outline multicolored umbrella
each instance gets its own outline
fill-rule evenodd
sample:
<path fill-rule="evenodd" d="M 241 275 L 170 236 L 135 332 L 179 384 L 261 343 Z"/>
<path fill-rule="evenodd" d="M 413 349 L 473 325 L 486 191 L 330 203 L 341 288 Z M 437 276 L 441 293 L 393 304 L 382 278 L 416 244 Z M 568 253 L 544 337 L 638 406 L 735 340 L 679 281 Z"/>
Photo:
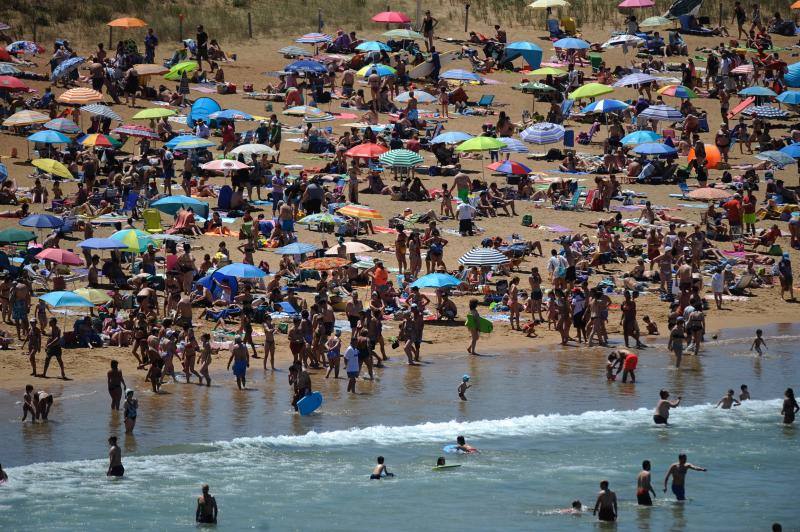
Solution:
<path fill-rule="evenodd" d="M 46 260 L 60 264 L 71 265 L 81 265 L 85 262 L 77 255 L 70 251 L 58 248 L 47 248 L 38 253 L 35 257 L 41 260 Z"/>
<path fill-rule="evenodd" d="M 81 131 L 80 127 L 72 120 L 63 118 L 57 118 L 49 121 L 44 124 L 45 128 L 50 130 L 68 134 L 75 134 Z"/>
<path fill-rule="evenodd" d="M 374 159 L 387 152 L 389 148 L 373 143 L 365 143 L 353 147 L 345 152 L 345 156 L 355 158 Z"/>
<path fill-rule="evenodd" d="M 320 271 L 336 269 L 347 265 L 351 262 L 346 259 L 338 257 L 324 257 L 322 258 L 316 258 L 310 259 L 300 264 L 298 268 L 309 270 L 320 270 Z"/>
<path fill-rule="evenodd" d="M 110 236 L 111 239 L 117 240 L 127 246 L 126 250 L 131 252 L 138 253 L 144 252 L 147 249 L 148 245 L 156 245 L 150 234 L 137 229 L 127 229 L 125 230 L 117 231 Z"/>
<path fill-rule="evenodd" d="M 99 104 L 92 104 L 81 107 L 80 110 L 88 113 L 94 115 L 99 116 L 113 120 L 122 122 L 122 117 L 115 112 L 109 107 L 105 105 Z"/>
<path fill-rule="evenodd" d="M 27 110 L 23 110 L 15 113 L 10 116 L 3 121 L 2 125 L 6 127 L 19 127 L 37 124 L 42 124 L 47 122 L 51 119 L 46 115 L 37 111 Z"/>
<path fill-rule="evenodd" d="M 83 87 L 78 87 L 67 90 L 56 98 L 59 103 L 70 105 L 84 105 L 99 102 L 103 100 L 103 95 L 99 92 L 89 88 Z"/>
<path fill-rule="evenodd" d="M 583 113 L 608 113 L 621 111 L 630 107 L 627 103 L 613 99 L 602 99 L 585 106 L 582 110 Z"/>
<path fill-rule="evenodd" d="M 555 143 L 560 141 L 564 138 L 565 131 L 564 127 L 560 125 L 546 122 L 541 122 L 528 127 L 520 133 L 520 138 L 526 142 L 543 145 Z"/>
<path fill-rule="evenodd" d="M 530 173 L 531 169 L 520 163 L 508 160 L 504 161 L 498 161 L 487 166 L 486 167 L 499 173 L 514 175 L 526 175 Z"/>
<path fill-rule="evenodd" d="M 392 67 L 382 64 L 377 63 L 373 64 L 367 65 L 358 70 L 357 75 L 364 77 L 368 77 L 374 73 L 381 77 L 384 77 L 396 74 L 396 70 Z"/>
<path fill-rule="evenodd" d="M 92 147 L 119 148 L 123 145 L 118 140 L 103 134 L 90 134 L 82 137 L 79 141 L 82 146 Z"/>
<path fill-rule="evenodd" d="M 417 166 L 423 163 L 424 159 L 417 153 L 413 151 L 405 149 L 395 149 L 384 153 L 379 156 L 379 161 L 386 166 L 396 168 L 408 168 Z"/>
<path fill-rule="evenodd" d="M 697 93 L 691 89 L 682 85 L 668 85 L 656 91 L 659 94 L 665 96 L 670 96 L 679 98 L 684 99 L 692 99 L 698 97 Z"/>
<path fill-rule="evenodd" d="M 337 212 L 342 215 L 360 219 L 379 220 L 384 218 L 379 211 L 365 206 L 354 204 L 349 204 L 338 209 Z"/>
<path fill-rule="evenodd" d="M 94 307 L 94 304 L 77 294 L 71 291 L 57 291 L 41 295 L 38 298 L 54 308 L 73 307 Z"/>
<path fill-rule="evenodd" d="M 6 46 L 6 51 L 16 54 L 29 54 L 36 55 L 44 52 L 44 47 L 32 41 L 20 40 L 22 41 L 16 41 Z"/>
<path fill-rule="evenodd" d="M 49 174 L 67 179 L 73 178 L 73 176 L 65 165 L 58 161 L 47 158 L 40 158 L 32 161 L 32 165 L 40 169 Z"/>

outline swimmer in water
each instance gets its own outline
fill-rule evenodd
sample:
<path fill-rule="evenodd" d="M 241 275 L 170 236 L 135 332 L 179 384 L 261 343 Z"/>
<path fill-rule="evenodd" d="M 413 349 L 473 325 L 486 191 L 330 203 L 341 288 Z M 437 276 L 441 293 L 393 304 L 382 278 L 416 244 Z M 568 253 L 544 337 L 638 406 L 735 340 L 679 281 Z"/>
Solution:
<path fill-rule="evenodd" d="M 671 402 L 668 400 L 669 396 L 669 391 L 661 389 L 659 393 L 660 399 L 657 404 L 653 418 L 655 424 L 659 424 L 668 425 L 669 412 L 671 408 L 676 408 L 680 403 L 682 398 L 679 395 L 677 401 Z"/>
<path fill-rule="evenodd" d="M 370 480 L 379 480 L 386 477 L 394 477 L 394 474 L 389 472 L 385 464 L 385 460 L 383 456 L 377 456 L 377 464 L 373 470 L 372 474 L 370 476 Z"/>
<path fill-rule="evenodd" d="M 469 375 L 465 375 L 462 377 L 462 381 L 458 387 L 458 394 L 459 398 L 463 401 L 467 401 L 465 394 L 467 390 L 472 387 L 468 383 L 470 379 Z"/>
<path fill-rule="evenodd" d="M 739 400 L 742 401 L 749 400 L 751 399 L 747 384 L 742 384 L 740 388 L 741 391 L 739 396 Z"/>
<path fill-rule="evenodd" d="M 459 435 L 456 440 L 457 442 L 456 448 L 460 451 L 467 453 L 474 453 L 478 452 L 478 449 L 467 444 L 466 444 L 464 436 Z"/>
<path fill-rule="evenodd" d="M 0 484 L 4 483 L 8 481 L 8 476 L 2 467 L 2 464 L 0 464 Z"/>
<path fill-rule="evenodd" d="M 582 514 L 583 510 L 583 506 L 580 500 L 576 500 L 571 503 L 571 507 L 560 510 L 559 509 L 559 513 L 564 514 L 574 515 L 578 515 Z"/>
<path fill-rule="evenodd" d="M 107 439 L 110 446 L 109 453 L 109 467 L 107 471 L 107 476 L 111 476 L 119 478 L 123 476 L 125 471 L 121 460 L 121 450 L 117 443 L 117 436 L 112 436 Z"/>
<path fill-rule="evenodd" d="M 760 357 L 763 355 L 763 350 L 766 350 L 767 346 L 765 341 L 763 338 L 763 331 L 760 329 L 756 329 L 756 337 L 753 341 L 750 351 L 756 351 Z"/>
<path fill-rule="evenodd" d="M 740 406 L 741 402 L 734 397 L 734 389 L 729 389 L 724 397 L 720 399 L 715 408 L 719 408 L 721 406 L 722 409 L 730 409 L 734 406 Z"/>
<path fill-rule="evenodd" d="M 438 457 L 437 460 L 437 467 L 444 466 L 446 465 L 446 462 L 445 457 Z"/>
<path fill-rule="evenodd" d="M 593 515 L 597 515 L 600 521 L 611 522 L 617 521 L 616 520 L 618 512 L 617 503 L 617 498 L 615 493 L 609 489 L 609 482 L 605 480 L 600 483 L 601 490 L 598 495 L 595 506 L 593 510 Z"/>
<path fill-rule="evenodd" d="M 215 524 L 217 523 L 218 509 L 216 501 L 214 497 L 209 494 L 209 485 L 205 484 L 202 487 L 202 495 L 198 497 L 196 513 L 196 522 L 200 523 Z"/>

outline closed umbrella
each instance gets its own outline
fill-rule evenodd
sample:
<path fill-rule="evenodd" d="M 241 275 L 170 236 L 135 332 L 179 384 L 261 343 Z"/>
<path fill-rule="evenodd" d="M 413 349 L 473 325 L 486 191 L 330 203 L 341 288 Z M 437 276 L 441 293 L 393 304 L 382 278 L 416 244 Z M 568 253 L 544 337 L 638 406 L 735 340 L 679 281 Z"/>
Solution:
<path fill-rule="evenodd" d="M 48 214 L 32 214 L 20 220 L 19 225 L 27 227 L 31 227 L 39 229 L 50 229 L 62 227 L 64 224 L 64 219 Z"/>
<path fill-rule="evenodd" d="M 559 142 L 564 137 L 565 131 L 563 126 L 546 122 L 541 122 L 528 127 L 520 133 L 520 138 L 526 142 L 543 145 Z"/>
<path fill-rule="evenodd" d="M 486 267 L 495 266 L 508 263 L 510 259 L 500 252 L 492 248 L 473 248 L 458 259 L 458 263 L 468 266 Z"/>
<path fill-rule="evenodd" d="M 295 242 L 279 248 L 274 249 L 273 252 L 280 255 L 301 255 L 314 252 L 319 248 L 312 244 L 297 242 Z"/>
<path fill-rule="evenodd" d="M 102 101 L 103 97 L 101 93 L 92 89 L 83 87 L 77 87 L 68 90 L 60 95 L 56 98 L 59 103 L 70 105 L 84 105 L 92 103 L 96 103 Z"/>
<path fill-rule="evenodd" d="M 71 265 L 81 265 L 85 262 L 77 255 L 70 251 L 58 248 L 47 248 L 38 253 L 35 257 L 41 260 L 46 260 L 60 264 Z"/>
<path fill-rule="evenodd" d="M 346 253 L 350 254 L 357 253 L 365 253 L 375 251 L 374 249 L 367 245 L 363 243 L 354 241 L 348 241 L 343 243 Z M 339 245 L 329 248 L 325 253 L 326 256 L 334 256 L 338 254 L 339 250 Z"/>
<path fill-rule="evenodd" d="M 408 168 L 417 166 L 423 163 L 423 157 L 413 151 L 405 149 L 395 149 L 379 155 L 379 161 L 386 166 L 397 168 Z"/>
<path fill-rule="evenodd" d="M 452 275 L 440 273 L 432 273 L 422 276 L 411 284 L 411 287 L 422 288 L 444 288 L 458 286 L 464 282 Z"/>
<path fill-rule="evenodd" d="M 267 274 L 262 270 L 252 265 L 241 263 L 231 263 L 217 270 L 220 274 L 240 278 L 244 278 L 248 279 L 255 278 L 261 278 L 266 277 Z"/>

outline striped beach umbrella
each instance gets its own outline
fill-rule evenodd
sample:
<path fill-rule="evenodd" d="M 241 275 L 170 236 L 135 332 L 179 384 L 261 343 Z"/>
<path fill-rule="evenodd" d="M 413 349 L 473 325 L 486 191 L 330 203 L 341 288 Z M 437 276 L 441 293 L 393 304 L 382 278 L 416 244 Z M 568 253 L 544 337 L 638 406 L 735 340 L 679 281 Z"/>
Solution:
<path fill-rule="evenodd" d="M 69 74 L 86 61 L 86 59 L 82 57 L 71 57 L 61 62 L 52 72 L 50 78 L 51 81 L 55 81 Z"/>
<path fill-rule="evenodd" d="M 520 137 L 526 142 L 543 145 L 559 142 L 564 137 L 565 131 L 564 127 L 559 125 L 545 122 L 541 122 L 528 127 L 520 133 Z"/>
<path fill-rule="evenodd" d="M 296 222 L 301 225 L 322 224 L 329 224 L 331 225 L 345 223 L 346 219 L 340 216 L 333 215 L 328 213 L 316 213 L 304 217 Z"/>
<path fill-rule="evenodd" d="M 682 85 L 668 85 L 658 90 L 657 93 L 661 95 L 675 97 L 683 99 L 692 99 L 698 97 L 697 93 L 691 89 Z"/>
<path fill-rule="evenodd" d="M 649 120 L 664 121 L 674 121 L 681 120 L 684 116 L 676 109 L 666 105 L 651 105 L 639 114 L 638 117 Z"/>
<path fill-rule="evenodd" d="M 89 88 L 83 87 L 78 87 L 67 90 L 56 98 L 59 103 L 70 105 L 84 105 L 99 102 L 103 100 L 103 95 L 99 92 Z"/>
<path fill-rule="evenodd" d="M 63 118 L 57 118 L 44 123 L 44 128 L 66 134 L 75 134 L 81 131 L 80 127 L 72 120 Z"/>
<path fill-rule="evenodd" d="M 174 147 L 175 150 L 184 150 L 197 149 L 208 148 L 212 147 L 216 145 L 214 142 L 207 139 L 199 138 L 187 140 L 177 143 Z"/>
<path fill-rule="evenodd" d="M 395 149 L 382 154 L 379 157 L 379 161 L 386 166 L 393 167 L 408 168 L 417 166 L 423 163 L 423 157 L 413 151 L 405 149 Z"/>
<path fill-rule="evenodd" d="M 768 105 L 763 105 L 759 106 L 750 106 L 741 112 L 749 116 L 776 119 L 783 119 L 788 118 L 789 114 L 787 111 Z"/>
<path fill-rule="evenodd" d="M 313 53 L 305 49 L 295 46 L 290 45 L 279 49 L 278 52 L 288 58 L 295 57 L 301 57 L 312 56 Z"/>
<path fill-rule="evenodd" d="M 473 248 L 458 259 L 458 262 L 466 266 L 470 266 L 487 267 L 501 265 L 510 262 L 509 258 L 495 249 L 491 248 Z"/>
<path fill-rule="evenodd" d="M 145 126 L 130 124 L 126 124 L 112 130 L 112 133 L 119 135 L 123 135 L 131 137 L 146 138 L 156 140 L 160 138 L 158 134 L 153 130 Z"/>
<path fill-rule="evenodd" d="M 613 84 L 613 87 L 623 87 L 634 86 L 648 83 L 653 82 L 658 79 L 653 76 L 648 74 L 640 73 L 633 73 L 623 77 Z"/>
<path fill-rule="evenodd" d="M 586 106 L 582 110 L 583 113 L 606 113 L 617 112 L 628 108 L 629 105 L 621 101 L 613 99 L 603 99 L 594 102 Z"/>
<path fill-rule="evenodd" d="M 348 216 L 359 219 L 379 220 L 384 218 L 379 211 L 365 206 L 354 204 L 350 204 L 338 209 L 337 212 L 342 215 Z"/>
<path fill-rule="evenodd" d="M 526 175 L 532 172 L 530 168 L 520 163 L 513 161 L 508 160 L 504 161 L 499 161 L 491 164 L 486 167 L 499 173 L 514 175 Z"/>
<path fill-rule="evenodd" d="M 500 153 L 528 153 L 529 151 L 528 147 L 521 141 L 515 138 L 509 137 L 499 137 L 500 141 L 507 145 L 505 147 L 500 149 Z"/>
<path fill-rule="evenodd" d="M 3 121 L 2 125 L 6 127 L 19 127 L 37 124 L 42 124 L 47 122 L 51 119 L 46 115 L 37 111 L 27 110 L 23 110 L 15 113 L 10 116 Z"/>
<path fill-rule="evenodd" d="M 99 104 L 91 104 L 83 106 L 79 109 L 87 113 L 109 119 L 118 121 L 122 122 L 122 117 L 111 109 L 111 108 L 105 105 Z"/>
<path fill-rule="evenodd" d="M 754 72 L 754 68 L 753 64 L 749 63 L 744 64 L 740 65 L 731 70 L 731 74 L 751 74 Z"/>
<path fill-rule="evenodd" d="M 316 44 L 328 42 L 332 42 L 333 38 L 329 35 L 321 33 L 310 33 L 302 35 L 294 41 L 298 43 L 311 44 Z"/>

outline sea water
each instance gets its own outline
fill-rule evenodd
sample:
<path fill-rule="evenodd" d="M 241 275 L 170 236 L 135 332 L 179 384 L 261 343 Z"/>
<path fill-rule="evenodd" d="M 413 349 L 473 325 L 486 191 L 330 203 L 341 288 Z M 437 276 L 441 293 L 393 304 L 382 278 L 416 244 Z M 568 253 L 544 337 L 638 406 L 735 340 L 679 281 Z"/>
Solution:
<path fill-rule="evenodd" d="M 195 502 L 201 483 L 209 483 L 220 507 L 220 529 L 323 530 L 358 530 L 377 527 L 407 530 L 569 530 L 598 528 L 590 512 L 575 516 L 559 512 L 577 498 L 591 508 L 602 480 L 608 480 L 620 499 L 619 530 L 766 530 L 776 520 L 787 530 L 800 528 L 800 513 L 792 489 L 800 476 L 798 427 L 783 427 L 779 413 L 783 389 L 800 384 L 800 364 L 793 353 L 799 337 L 793 327 L 777 326 L 766 329 L 769 350 L 762 358 L 749 353 L 749 340 L 724 335 L 706 346 L 699 357 L 684 356 L 684 367 L 675 371 L 664 348 L 642 350 L 636 385 L 604 381 L 604 350 L 556 350 L 545 353 L 496 353 L 483 357 L 433 357 L 424 368 L 406 368 L 396 361 L 379 373 L 379 382 L 358 381 L 359 396 L 347 397 L 343 381 L 325 382 L 318 373 L 311 377 L 327 399 L 317 414 L 302 418 L 291 413 L 285 372 L 266 376 L 254 367 L 248 383 L 254 390 L 238 393 L 227 373 L 210 388 L 169 384 L 163 397 L 140 392 L 140 417 L 134 437 L 124 437 L 119 416 L 108 414 L 108 396 L 95 386 L 72 386 L 57 402 L 47 426 L 19 425 L 17 396 L 2 395 L 0 458 L 11 480 L 0 488 L 0 526 L 4 530 L 182 529 L 194 527 Z M 688 472 L 686 503 L 662 491 L 664 473 L 680 452 L 709 472 Z M 635 479 L 643 459 L 652 461 L 656 506 L 645 509 L 635 505 Z M 661 387 L 685 398 L 682 406 L 672 412 L 669 429 L 652 425 L 652 410 Z M 105 478 L 107 435 L 119 434 L 127 474 L 120 481 Z M 713 408 L 726 390 L 747 382 L 754 398 L 729 412 Z M 441 449 L 461 434 L 482 452 L 474 455 L 446 455 Z M 377 455 L 383 455 L 394 479 L 368 480 Z M 467 403 L 458 401 L 455 390 L 464 372 L 472 377 Z M 461 468 L 439 472 L 431 470 L 439 455 Z"/>

